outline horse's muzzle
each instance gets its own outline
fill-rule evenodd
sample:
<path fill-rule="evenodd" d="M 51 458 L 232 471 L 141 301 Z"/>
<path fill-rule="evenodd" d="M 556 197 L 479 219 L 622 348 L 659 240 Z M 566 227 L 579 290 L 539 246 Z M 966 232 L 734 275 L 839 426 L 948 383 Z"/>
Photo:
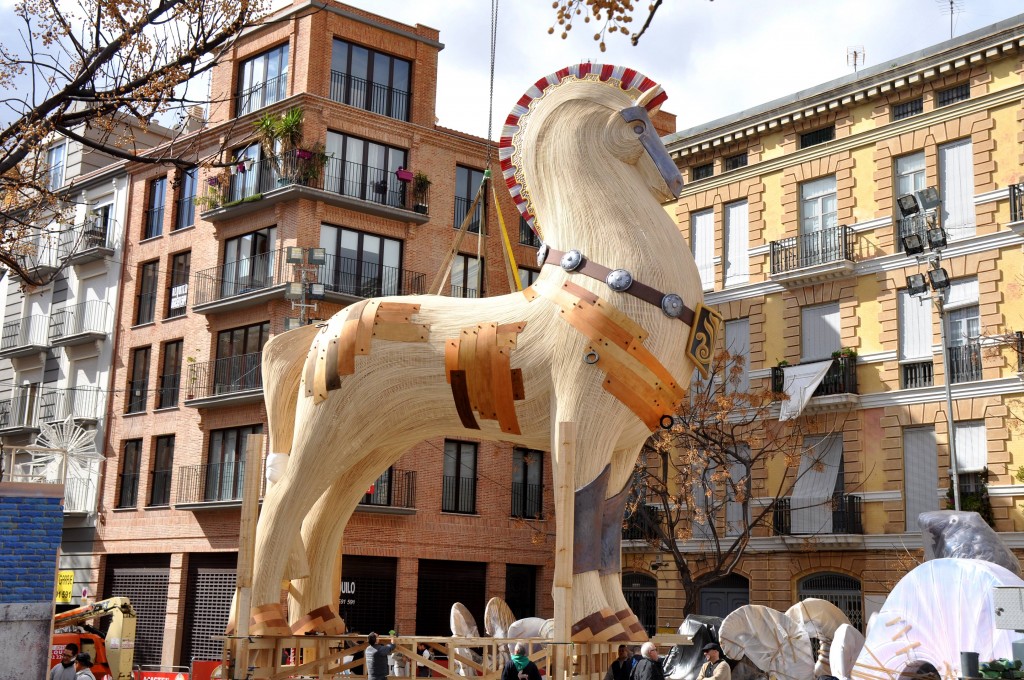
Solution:
<path fill-rule="evenodd" d="M 620 110 L 620 114 L 627 123 L 636 123 L 635 129 L 642 125 L 642 130 L 637 130 L 642 145 L 655 164 L 668 188 L 677 199 L 683 189 L 683 180 L 681 174 L 669 155 L 664 145 L 658 136 L 645 108 L 641 106 L 634 106 Z"/>

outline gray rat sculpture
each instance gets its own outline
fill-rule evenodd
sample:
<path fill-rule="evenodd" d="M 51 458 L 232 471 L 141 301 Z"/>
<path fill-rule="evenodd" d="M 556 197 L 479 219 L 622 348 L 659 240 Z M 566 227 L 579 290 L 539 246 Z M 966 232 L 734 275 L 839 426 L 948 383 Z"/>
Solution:
<path fill-rule="evenodd" d="M 918 518 L 918 525 L 921 530 L 926 560 L 945 557 L 978 559 L 988 561 L 1006 568 L 1016 575 L 1021 577 L 1021 568 L 1018 560 L 993 529 L 975 512 L 941 510 L 921 513 Z"/>

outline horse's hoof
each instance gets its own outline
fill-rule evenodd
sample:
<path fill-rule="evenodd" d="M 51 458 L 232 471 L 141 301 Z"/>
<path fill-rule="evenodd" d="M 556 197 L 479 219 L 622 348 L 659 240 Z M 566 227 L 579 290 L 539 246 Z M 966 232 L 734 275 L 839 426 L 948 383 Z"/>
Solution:
<path fill-rule="evenodd" d="M 617 611 L 616 615 L 629 636 L 629 641 L 636 642 L 645 642 L 649 640 L 645 629 L 633 612 L 628 609 Z"/>
<path fill-rule="evenodd" d="M 291 625 L 291 633 L 297 635 L 303 635 L 307 633 L 320 632 L 331 635 L 342 635 L 345 631 L 344 621 L 337 616 L 329 606 L 323 606 L 310 612 Z"/>
<path fill-rule="evenodd" d="M 572 627 L 572 642 L 587 642 L 624 641 L 629 640 L 628 633 L 626 629 L 619 620 L 615 613 L 608 609 L 601 609 L 575 623 Z"/>
<path fill-rule="evenodd" d="M 249 634 L 266 636 L 279 635 L 285 636 L 291 634 L 291 630 L 282 616 L 281 606 L 276 604 L 269 604 L 252 609 Z"/>

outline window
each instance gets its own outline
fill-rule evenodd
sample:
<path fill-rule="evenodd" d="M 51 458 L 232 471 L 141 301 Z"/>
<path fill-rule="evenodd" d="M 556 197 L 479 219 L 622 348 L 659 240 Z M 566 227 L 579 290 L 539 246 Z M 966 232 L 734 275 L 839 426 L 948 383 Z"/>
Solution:
<path fill-rule="evenodd" d="M 144 239 L 153 238 L 161 235 L 163 226 L 166 186 L 166 177 L 161 177 L 150 181 L 149 186 L 149 200 L 145 218 L 145 224 Z"/>
<path fill-rule="evenodd" d="M 158 270 L 158 260 L 140 264 L 139 273 L 139 282 L 137 298 L 135 326 L 154 322 L 157 290 Z"/>
<path fill-rule="evenodd" d="M 171 477 L 173 466 L 173 456 L 175 441 L 175 435 L 165 435 L 156 437 L 156 448 L 153 466 L 150 499 L 149 506 L 169 506 Z"/>
<path fill-rule="evenodd" d="M 899 360 L 901 368 L 901 384 L 904 389 L 909 389 L 933 386 L 932 316 L 932 302 L 918 296 L 912 296 L 905 290 L 900 290 L 898 299 L 899 327 Z"/>
<path fill-rule="evenodd" d="M 511 516 L 529 519 L 543 519 L 543 488 L 542 484 L 543 474 L 543 452 L 515 447 L 513 451 L 512 489 L 512 501 Z"/>
<path fill-rule="evenodd" d="M 691 243 L 695 260 L 704 291 L 714 290 L 714 219 L 713 208 L 691 214 Z"/>
<path fill-rule="evenodd" d="M 411 92 L 410 77 L 411 67 L 408 61 L 338 39 L 333 40 L 331 71 L 330 99 L 403 121 L 408 121 Z"/>
<path fill-rule="evenodd" d="M 174 318 L 182 316 L 186 313 L 189 284 L 191 251 L 174 254 L 171 258 L 170 284 L 168 288 L 168 306 L 165 318 Z"/>
<path fill-rule="evenodd" d="M 948 293 L 945 306 L 947 358 L 946 370 L 947 378 L 952 383 L 982 380 L 982 363 L 980 337 L 979 289 L 977 278 L 971 277 L 952 281 Z"/>
<path fill-rule="evenodd" d="M 918 98 L 897 104 L 892 105 L 890 111 L 892 121 L 896 121 L 923 113 L 923 99 L 919 96 Z"/>
<path fill-rule="evenodd" d="M 234 160 L 240 162 L 236 168 L 236 173 L 230 177 L 227 202 L 235 202 L 277 188 L 277 176 L 276 169 L 271 163 L 263 161 L 263 149 L 259 143 L 254 143 L 234 151 Z M 238 171 L 239 166 L 245 171 Z"/>
<path fill-rule="evenodd" d="M 47 151 L 47 185 L 50 190 L 57 190 L 64 184 L 64 175 L 66 148 L 66 143 L 61 143 L 50 147 Z"/>
<path fill-rule="evenodd" d="M 442 511 L 471 514 L 475 513 L 477 443 L 446 440 L 444 452 L 442 502 Z"/>
<path fill-rule="evenodd" d="M 714 163 L 713 162 L 695 166 L 691 170 L 691 181 L 695 181 L 707 178 L 712 177 L 714 173 Z"/>
<path fill-rule="evenodd" d="M 904 492 L 906 515 L 906 531 L 915 532 L 919 530 L 917 519 L 921 513 L 940 509 L 938 497 L 938 461 L 934 427 L 921 427 L 903 428 Z"/>
<path fill-rule="evenodd" d="M 208 456 L 208 463 L 206 467 L 204 501 L 209 502 L 240 500 L 243 488 L 245 455 L 249 436 L 262 434 L 262 424 L 211 431 Z"/>
<path fill-rule="evenodd" d="M 325 171 L 325 190 L 389 206 L 402 208 L 406 207 L 406 196 L 408 183 L 398 180 L 396 173 L 399 168 L 407 165 L 407 150 L 328 130 L 326 144 L 327 164 Z"/>
<path fill-rule="evenodd" d="M 540 272 L 532 269 L 522 267 L 518 267 L 518 274 L 521 284 L 524 289 L 533 284 L 539 276 Z"/>
<path fill-rule="evenodd" d="M 970 83 L 964 83 L 937 92 L 936 97 L 936 108 L 946 106 L 961 101 L 966 100 L 970 98 Z"/>
<path fill-rule="evenodd" d="M 483 179 L 482 171 L 460 166 L 456 167 L 456 186 L 454 224 L 454 229 L 460 229 L 477 194 Z M 486 223 L 485 206 L 487 202 L 485 196 L 481 194 L 481 198 L 466 230 L 473 233 L 480 233 L 481 225 Z"/>
<path fill-rule="evenodd" d="M 985 424 L 983 420 L 955 422 L 954 426 L 957 469 L 961 494 L 981 492 L 982 478 L 987 467 L 987 440 Z"/>
<path fill-rule="evenodd" d="M 801 134 L 799 148 L 803 149 L 812 146 L 831 141 L 835 139 L 835 126 L 833 125 L 810 132 Z"/>
<path fill-rule="evenodd" d="M 895 192 L 894 199 L 925 189 L 926 171 L 925 156 L 923 151 L 899 157 L 895 161 L 894 171 L 895 177 Z M 902 237 L 911 233 L 918 233 L 923 239 L 926 227 L 924 214 L 919 213 L 906 218 L 899 217 L 898 207 L 894 207 L 897 220 L 896 248 L 899 253 L 903 251 Z"/>
<path fill-rule="evenodd" d="M 790 499 L 790 534 L 801 534 L 857 533 L 837 526 L 833 503 L 834 496 L 843 494 L 845 487 L 843 457 L 843 439 L 841 435 L 805 437 L 802 455 Z"/>
<path fill-rule="evenodd" d="M 242 294 L 249 291 L 262 289 L 274 284 L 274 255 L 276 232 L 276 227 L 269 227 L 224 241 L 223 272 L 221 278 L 221 298 Z"/>
<path fill-rule="evenodd" d="M 269 338 L 270 328 L 269 321 L 219 332 L 217 338 L 217 352 L 214 370 L 214 394 L 232 393 L 241 391 L 262 389 L 262 378 L 261 367 L 262 349 Z"/>
<path fill-rule="evenodd" d="M 183 340 L 176 340 L 164 344 L 160 375 L 157 408 L 170 408 L 178 405 L 182 358 Z"/>
<path fill-rule="evenodd" d="M 148 391 L 148 386 L 150 351 L 150 347 L 143 347 L 132 350 L 131 357 L 131 375 L 128 385 L 128 393 L 126 399 L 126 413 L 137 413 L 146 411 Z"/>
<path fill-rule="evenodd" d="M 749 242 L 748 205 L 747 200 L 742 200 L 724 205 L 725 257 L 725 286 L 735 285 L 749 282 L 749 255 L 748 250 Z"/>
<path fill-rule="evenodd" d="M 970 138 L 938 146 L 939 188 L 942 197 L 941 212 L 941 224 L 946 231 L 950 241 L 975 235 L 976 217 L 974 199 L 975 192 L 973 146 Z"/>
<path fill-rule="evenodd" d="M 285 98 L 287 90 L 288 52 L 288 45 L 284 44 L 279 46 L 241 63 L 239 70 L 236 116 L 241 116 L 269 105 Z"/>
<path fill-rule="evenodd" d="M 749 382 L 750 336 L 749 319 L 743 318 L 725 322 L 725 346 L 730 355 L 742 358 L 743 369 L 738 377 L 738 381 L 735 385 L 728 378 L 724 388 L 728 392 L 749 392 Z"/>
<path fill-rule="evenodd" d="M 726 172 L 748 166 L 748 152 L 743 152 L 743 153 L 725 158 L 723 162 L 723 171 Z"/>
<path fill-rule="evenodd" d="M 842 574 L 834 573 L 820 573 L 806 577 L 799 582 L 797 599 L 817 598 L 826 600 L 834 604 L 846 614 L 851 624 L 860 631 L 864 631 L 863 600 L 860 582 L 856 579 Z"/>
<path fill-rule="evenodd" d="M 124 442 L 121 460 L 121 471 L 119 477 L 119 488 L 117 502 L 117 508 L 135 508 L 137 504 L 140 459 L 142 443 L 142 439 L 132 439 Z"/>
<path fill-rule="evenodd" d="M 836 180 L 835 175 L 804 182 L 800 187 L 800 234 L 798 250 L 799 266 L 803 267 L 816 265 L 840 259 L 842 239 L 837 238 L 837 213 Z"/>
<path fill-rule="evenodd" d="M 541 241 L 539 237 L 530 227 L 526 220 L 520 215 L 519 222 L 519 242 L 520 244 L 532 247 L 539 248 L 541 244 Z"/>
<path fill-rule="evenodd" d="M 831 360 L 833 352 L 841 349 L 840 320 L 839 303 L 830 303 L 822 305 L 810 306 L 801 309 L 801 357 L 804 362 Z"/>
<path fill-rule="evenodd" d="M 327 264 L 321 270 L 322 274 L 319 280 L 331 291 L 358 297 L 375 297 L 385 295 L 397 295 L 422 292 L 419 287 L 419 282 L 405 281 L 406 275 L 402 269 L 403 241 L 344 228 L 321 225 L 320 246 L 326 250 Z"/>
<path fill-rule="evenodd" d="M 102 205 L 96 206 L 86 220 L 85 229 L 81 246 L 83 249 L 112 247 L 111 230 L 113 218 L 113 204 L 109 203 Z"/>
<path fill-rule="evenodd" d="M 483 296 L 483 280 L 484 263 L 483 258 L 479 260 L 472 256 L 457 254 L 453 261 L 451 279 L 451 297 L 475 298 Z"/>
<path fill-rule="evenodd" d="M 197 192 L 198 168 L 194 167 L 185 170 L 182 174 L 181 179 L 176 217 L 174 229 L 177 230 L 194 225 L 195 207 L 194 200 Z"/>
<path fill-rule="evenodd" d="M 622 572 L 622 593 L 630 609 L 636 616 L 650 638 L 657 634 L 657 618 L 658 580 L 646 574 L 629 572 Z"/>
<path fill-rule="evenodd" d="M 748 444 L 740 444 L 732 453 L 733 458 L 729 463 L 730 479 L 727 485 L 727 501 L 725 510 L 726 536 L 738 536 L 744 533 L 746 524 L 743 514 L 743 503 L 739 498 L 750 499 L 746 486 L 748 481 L 747 466 L 743 461 L 750 461 L 750 449 Z"/>

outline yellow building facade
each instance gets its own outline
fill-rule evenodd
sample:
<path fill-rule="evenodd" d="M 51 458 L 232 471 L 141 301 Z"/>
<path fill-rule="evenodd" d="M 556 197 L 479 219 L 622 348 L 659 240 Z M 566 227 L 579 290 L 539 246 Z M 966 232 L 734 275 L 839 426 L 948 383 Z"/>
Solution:
<path fill-rule="evenodd" d="M 1016 474 L 1024 463 L 1024 428 L 1019 428 L 1024 386 L 1018 331 L 1024 329 L 1024 172 L 1024 19 L 1022 15 L 901 58 L 664 138 L 687 183 L 673 211 L 698 263 L 707 302 L 722 312 L 729 351 L 746 355 L 751 390 L 789 379 L 782 367 L 833 362 L 801 414 L 819 451 L 827 451 L 825 468 L 809 476 L 834 499 L 824 510 L 801 510 L 795 497 L 777 507 L 770 526 L 754 538 L 734 575 L 702 593 L 697 612 L 722 615 L 745 601 L 784 610 L 803 596 L 827 597 L 841 605 L 861 629 L 891 588 L 922 553 L 917 513 L 947 507 L 951 470 L 946 390 L 948 382 L 962 507 L 988 502 L 994 527 L 1011 547 L 1024 550 L 1024 483 Z M 657 585 L 657 624 L 662 629 L 678 627 L 684 605 L 675 572 L 636 542 L 623 563 Z M 940 266 L 947 272 L 950 286 L 941 314 L 929 288 L 927 298 L 909 293 L 906 278 Z M 947 234 L 947 245 L 908 256 L 901 236 L 914 233 L 926 240 L 931 217 Z M 927 209 L 926 187 L 937 188 L 940 205 L 905 217 L 896 200 L 910 193 Z M 781 465 L 765 471 L 767 486 L 799 471 Z M 701 541 L 693 538 L 684 547 L 700 565 Z"/>

